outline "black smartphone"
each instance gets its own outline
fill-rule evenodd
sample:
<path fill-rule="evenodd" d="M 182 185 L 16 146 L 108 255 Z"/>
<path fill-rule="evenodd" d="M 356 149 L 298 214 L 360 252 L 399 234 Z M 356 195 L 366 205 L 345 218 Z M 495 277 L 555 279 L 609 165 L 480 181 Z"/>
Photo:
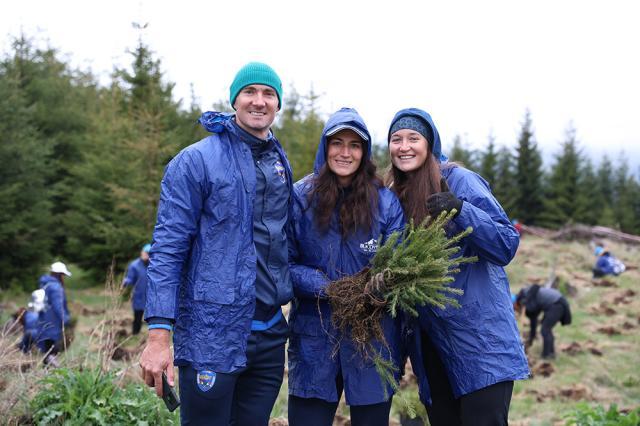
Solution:
<path fill-rule="evenodd" d="M 167 380 L 166 373 L 163 372 L 162 375 L 163 396 L 162 398 L 168 410 L 172 412 L 180 406 L 180 402 L 174 388 L 170 386 Z"/>

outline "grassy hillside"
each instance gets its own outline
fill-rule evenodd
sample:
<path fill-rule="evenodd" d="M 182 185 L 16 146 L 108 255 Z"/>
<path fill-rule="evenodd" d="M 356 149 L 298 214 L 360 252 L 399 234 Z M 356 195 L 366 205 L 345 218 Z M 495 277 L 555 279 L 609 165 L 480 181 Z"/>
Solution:
<path fill-rule="evenodd" d="M 640 289 L 640 248 L 611 243 L 607 246 L 630 267 L 621 277 L 591 281 L 591 268 L 595 259 L 588 244 L 581 242 L 553 242 L 525 235 L 515 260 L 507 268 L 514 293 L 527 284 L 545 282 L 554 264 L 561 281 L 561 291 L 568 291 L 573 314 L 573 325 L 555 328 L 557 359 L 550 363 L 540 361 L 541 337 L 529 349 L 528 354 L 534 377 L 516 384 L 509 421 L 514 425 L 545 425 L 564 424 L 564 417 L 580 401 L 607 406 L 612 402 L 625 409 L 640 406 Z M 75 280 L 68 283 L 68 298 L 72 315 L 78 319 L 73 342 L 61 357 L 62 365 L 74 368 L 89 368 L 93 366 L 116 372 L 118 384 L 140 383 L 137 357 L 145 340 L 143 336 L 130 337 L 131 315 L 129 302 L 120 303 L 120 298 L 109 288 L 87 288 L 80 274 L 74 275 Z M 21 336 L 5 333 L 0 340 L 0 412 L 10 414 L 2 420 L 14 424 L 26 422 L 30 415 L 28 403 L 40 386 L 38 381 L 46 375 L 37 353 L 25 356 L 13 348 Z M 5 323 L 10 313 L 27 302 L 28 295 L 4 295 L 2 300 L 1 323 Z M 286 418 L 286 380 L 273 412 L 274 417 Z M 344 424 L 348 410 L 341 406 L 339 424 Z M 528 330 L 527 319 L 520 321 L 520 330 Z M 398 415 L 394 414 L 393 424 L 397 424 Z"/>

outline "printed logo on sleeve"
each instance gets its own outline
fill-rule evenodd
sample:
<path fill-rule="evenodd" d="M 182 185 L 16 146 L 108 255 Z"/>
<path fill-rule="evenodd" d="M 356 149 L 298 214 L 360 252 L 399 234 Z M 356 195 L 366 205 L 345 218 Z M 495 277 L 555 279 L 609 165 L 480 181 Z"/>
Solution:
<path fill-rule="evenodd" d="M 216 378 L 216 373 L 212 371 L 208 370 L 197 371 L 197 376 L 196 378 L 198 387 L 201 391 L 205 392 L 212 388 L 215 382 Z"/>
<path fill-rule="evenodd" d="M 360 244 L 360 249 L 366 253 L 376 253 L 378 248 L 378 242 L 377 240 L 372 238 L 372 239 L 366 242 Z"/>

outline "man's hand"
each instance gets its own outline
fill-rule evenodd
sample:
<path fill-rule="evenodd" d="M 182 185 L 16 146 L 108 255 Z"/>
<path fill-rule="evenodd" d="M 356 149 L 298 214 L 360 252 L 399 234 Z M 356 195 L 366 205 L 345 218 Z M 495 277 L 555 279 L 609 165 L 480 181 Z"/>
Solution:
<path fill-rule="evenodd" d="M 170 385 L 174 386 L 173 356 L 170 347 L 170 331 L 163 329 L 150 329 L 146 346 L 140 358 L 140 365 L 142 369 L 142 378 L 149 387 L 155 387 L 156 393 L 159 397 L 163 397 L 162 374 L 166 370 L 167 379 Z"/>

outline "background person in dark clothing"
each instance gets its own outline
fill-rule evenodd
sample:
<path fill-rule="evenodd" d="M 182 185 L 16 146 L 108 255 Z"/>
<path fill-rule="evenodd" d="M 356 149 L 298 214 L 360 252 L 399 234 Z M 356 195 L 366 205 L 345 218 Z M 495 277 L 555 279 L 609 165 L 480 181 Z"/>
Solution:
<path fill-rule="evenodd" d="M 537 321 L 540 313 L 544 311 L 544 316 L 542 320 L 541 331 L 543 338 L 543 345 L 542 358 L 551 359 L 555 358 L 554 339 L 552 329 L 559 321 L 563 326 L 571 323 L 571 314 L 568 302 L 564 296 L 557 290 L 553 288 L 541 287 L 536 284 L 524 288 L 517 294 L 515 310 L 519 313 L 524 307 L 526 316 L 530 319 L 530 332 L 527 345 L 531 346 L 536 336 Z"/>
<path fill-rule="evenodd" d="M 132 334 L 137 335 L 141 328 L 143 315 L 145 307 L 146 301 L 147 275 L 147 268 L 149 261 L 149 253 L 151 245 L 146 243 L 141 250 L 139 258 L 131 262 L 128 267 L 126 275 L 122 283 L 123 287 L 133 286 L 132 305 L 134 316 Z"/>

